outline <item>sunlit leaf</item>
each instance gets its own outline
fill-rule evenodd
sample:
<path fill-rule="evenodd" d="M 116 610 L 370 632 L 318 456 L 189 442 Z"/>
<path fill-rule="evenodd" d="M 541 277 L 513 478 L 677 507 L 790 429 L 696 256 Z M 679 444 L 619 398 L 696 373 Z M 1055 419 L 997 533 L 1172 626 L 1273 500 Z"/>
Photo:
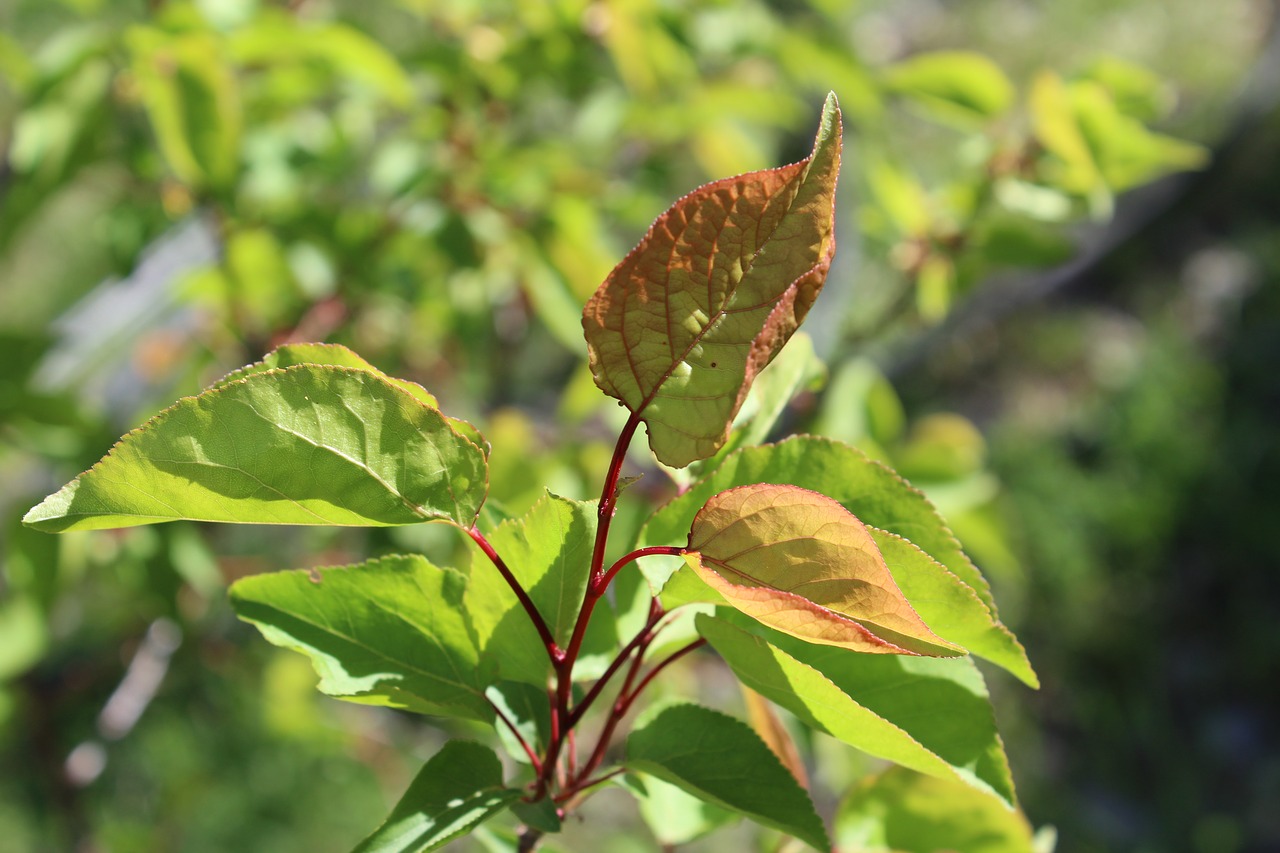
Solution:
<path fill-rule="evenodd" d="M 867 525 L 899 535 L 916 545 L 972 590 L 986 610 L 991 630 L 979 644 L 954 638 L 972 652 L 1008 670 L 1031 687 L 1039 682 L 1015 636 L 999 621 L 987 582 L 961 549 L 957 541 L 928 500 L 887 467 L 873 461 L 847 444 L 805 435 L 762 447 L 746 448 L 730 455 L 715 472 L 660 509 L 646 524 L 640 535 L 641 545 L 672 544 L 683 540 L 701 506 L 715 494 L 737 486 L 762 482 L 797 485 L 832 497 Z M 654 558 L 639 564 L 654 588 L 662 589 L 672 569 Z M 914 601 L 919 612 L 929 605 L 924 601 Z M 911 589 L 902 589 L 911 601 Z"/>
<path fill-rule="evenodd" d="M 502 523 L 487 537 L 534 603 L 561 648 L 567 647 L 585 596 L 596 529 L 595 502 L 579 502 L 546 493 L 523 517 Z M 550 674 L 550 660 L 542 642 L 506 582 L 482 555 L 473 559 L 468 600 L 482 645 L 499 661 L 503 676 L 544 687 Z M 608 664 L 617 645 L 617 633 L 608 602 L 601 601 L 595 609 L 574 674 L 578 679 L 598 676 Z"/>
<path fill-rule="evenodd" d="M 812 156 L 796 164 L 717 181 L 688 194 L 659 218 L 638 245 L 613 271 L 584 309 L 584 327 L 596 385 L 621 401 L 647 424 L 650 446 L 662 463 L 678 468 L 713 454 L 727 439 L 730 426 L 755 376 L 769 363 L 794 332 L 818 296 L 833 254 L 834 191 L 841 151 L 840 114 L 833 95 L 828 98 Z"/>
<path fill-rule="evenodd" d="M 274 369 L 306 364 L 356 368 L 373 373 L 408 392 L 426 405 L 434 408 L 438 405 L 435 397 L 416 383 L 388 376 L 355 352 L 342 345 L 326 343 L 294 343 L 283 345 L 271 351 L 260 361 L 231 372 L 211 387 L 217 388 L 248 376 Z"/>
<path fill-rule="evenodd" d="M 239 617 L 254 624 L 271 643 L 308 655 L 321 678 L 319 689 L 326 694 L 367 704 L 387 705 L 425 713 L 465 717 L 489 723 L 494 715 L 484 693 L 496 674 L 493 660 L 482 658 L 464 601 L 467 577 L 455 570 L 436 567 L 418 555 L 388 557 L 353 566 L 271 573 L 242 579 L 232 586 L 229 597 Z"/>
<path fill-rule="evenodd" d="M 965 650 L 939 637 L 923 622 L 899 589 L 868 529 L 833 498 L 792 486 L 759 484 L 733 488 L 710 499 L 696 517 L 690 530 L 686 560 L 702 580 L 732 606 L 768 626 L 806 641 L 867 652 L 952 656 L 965 654 Z"/>
<path fill-rule="evenodd" d="M 748 725 L 732 717 L 691 703 L 656 707 L 639 719 L 626 744 L 626 766 L 659 777 L 710 803 L 741 813 L 756 821 L 791 834 L 820 851 L 831 849 L 825 829 L 807 794 Z"/>
<path fill-rule="evenodd" d="M 891 90 L 911 98 L 929 115 L 942 121 L 956 123 L 963 127 L 980 126 L 1006 112 L 1013 103 L 1014 87 L 999 66 L 985 55 L 966 51 L 939 51 L 917 55 L 891 66 L 887 73 L 887 82 Z"/>
<path fill-rule="evenodd" d="M 305 364 L 256 374 L 181 400 L 120 440 L 102 460 L 28 513 L 24 522 L 45 531 L 131 526 L 180 519 L 250 523 L 380 526 L 443 520 L 470 526 L 488 490 L 484 453 L 442 414 L 399 386 L 367 370 Z"/>
<path fill-rule="evenodd" d="M 199 186 L 222 187 L 234 178 L 239 164 L 239 144 L 242 122 L 239 90 L 232 66 L 227 61 L 222 44 L 212 32 L 194 31 L 172 34 L 151 27 L 136 27 L 130 30 L 126 39 L 133 57 L 133 72 L 162 152 L 174 173 L 185 182 Z"/>
<path fill-rule="evenodd" d="M 765 631 L 768 639 L 748 632 L 758 627 L 737 616 L 743 627 L 704 614 L 697 617 L 697 628 L 746 686 L 796 715 L 801 721 L 875 757 L 885 759 L 936 776 L 959 780 L 1007 803 L 1014 802 L 1013 784 L 983 679 L 971 660 L 858 654 L 831 647 L 803 643 L 774 632 Z"/>
<path fill-rule="evenodd" d="M 836 827 L 839 849 L 851 853 L 932 853 L 943 850 L 959 853 L 1031 853 L 1036 849 L 1031 828 L 1025 816 L 967 786 L 948 779 L 921 775 L 903 768 L 891 768 L 862 782 L 849 791 L 837 812 Z"/>
<path fill-rule="evenodd" d="M 425 764 L 383 825 L 354 849 L 351 853 L 414 853 L 436 849 L 493 816 L 519 799 L 523 791 L 503 786 L 502 764 L 492 750 L 476 742 L 454 740 L 449 742 Z"/>

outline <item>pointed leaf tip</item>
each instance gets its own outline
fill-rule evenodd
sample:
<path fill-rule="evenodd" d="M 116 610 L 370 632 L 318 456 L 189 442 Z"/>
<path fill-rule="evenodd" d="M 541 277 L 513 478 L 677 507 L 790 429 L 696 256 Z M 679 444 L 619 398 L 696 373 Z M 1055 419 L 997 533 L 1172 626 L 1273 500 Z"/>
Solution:
<path fill-rule="evenodd" d="M 722 445 L 756 375 L 777 355 L 808 313 L 824 283 L 834 251 L 834 199 L 842 146 L 839 108 L 832 95 L 827 98 L 812 154 L 800 163 L 719 180 L 695 190 L 658 217 L 636 248 L 615 268 L 584 308 L 583 324 L 596 385 L 645 420 L 652 452 L 665 464 L 678 468 L 714 454 Z"/>
<path fill-rule="evenodd" d="M 966 650 L 937 636 L 921 619 L 897 585 L 870 531 L 854 516 L 832 498 L 793 486 L 759 484 L 733 488 L 711 498 L 692 522 L 686 559 L 693 571 L 729 604 L 767 626 L 807 641 L 866 652 L 954 657 L 964 655 Z"/>

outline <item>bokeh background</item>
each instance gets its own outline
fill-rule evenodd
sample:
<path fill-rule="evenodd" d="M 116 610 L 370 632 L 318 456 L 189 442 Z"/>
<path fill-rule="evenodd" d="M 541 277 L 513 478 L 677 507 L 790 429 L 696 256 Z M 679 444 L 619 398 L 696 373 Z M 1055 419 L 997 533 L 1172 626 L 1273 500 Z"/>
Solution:
<path fill-rule="evenodd" d="M 229 613 L 225 585 L 251 572 L 355 560 L 408 547 L 436 554 L 452 546 L 432 528 L 365 532 L 179 525 L 53 537 L 23 530 L 17 519 L 159 408 L 289 339 L 344 342 L 388 372 L 419 380 L 492 441 L 493 498 L 520 511 L 546 487 L 577 498 L 596 493 L 617 418 L 585 373 L 580 305 L 670 201 L 709 179 L 804 157 L 825 92 L 839 94 L 847 123 L 837 263 L 807 329 L 820 360 L 786 423 L 856 443 L 928 491 L 992 581 L 1005 620 L 1020 634 L 1045 685 L 1037 694 L 988 671 L 1023 806 L 1033 825 L 1055 827 L 1060 852 L 1280 850 L 1280 111 L 1280 6 L 1266 0 L 1076 0 L 690 0 L 293 0 L 0 0 L 0 833 L 4 851 L 345 851 L 376 825 L 444 735 L 428 721 L 322 698 L 306 661 L 270 647 Z M 574 850 L 657 851 L 625 797 L 602 794 L 564 846 Z M 833 797 L 867 766 L 818 746 L 809 760 Z M 763 842 L 743 833 L 705 838 L 681 850 L 747 850 Z M 672 483 L 654 469 L 627 497 L 662 499 Z M 684 684 L 715 683 L 710 655 L 692 662 Z M 645 500 L 625 501 L 620 526 L 636 525 Z"/>

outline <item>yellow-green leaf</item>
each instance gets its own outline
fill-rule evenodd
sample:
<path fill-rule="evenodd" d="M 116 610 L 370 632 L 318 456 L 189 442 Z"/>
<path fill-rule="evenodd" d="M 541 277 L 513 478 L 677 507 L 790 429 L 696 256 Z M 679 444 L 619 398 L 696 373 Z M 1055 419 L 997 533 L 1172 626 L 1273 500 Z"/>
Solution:
<path fill-rule="evenodd" d="M 440 412 L 376 372 L 328 365 L 301 364 L 252 374 L 179 401 L 119 441 L 103 459 L 25 515 L 24 523 L 45 531 L 123 527 L 182 519 L 225 522 L 319 525 L 384 526 L 440 520 L 470 526 L 487 492 L 487 468 L 483 449 Z"/>
<path fill-rule="evenodd" d="M 599 388 L 621 401 L 647 424 L 651 449 L 662 463 L 678 468 L 714 454 L 727 439 L 730 427 L 756 375 L 771 361 L 805 317 L 822 286 L 834 252 L 834 196 L 841 151 L 840 112 L 833 94 L 826 102 L 813 154 L 797 164 L 716 181 L 685 196 L 657 219 L 641 242 L 613 271 L 586 306 L 583 321 L 593 375 Z"/>
<path fill-rule="evenodd" d="M 765 625 L 806 641 L 867 652 L 951 656 L 965 655 L 965 650 L 937 636 L 928 628 L 899 589 L 867 527 L 835 500 L 795 486 L 758 484 L 733 488 L 710 499 L 693 521 L 686 560 L 698 577 L 728 603 Z"/>

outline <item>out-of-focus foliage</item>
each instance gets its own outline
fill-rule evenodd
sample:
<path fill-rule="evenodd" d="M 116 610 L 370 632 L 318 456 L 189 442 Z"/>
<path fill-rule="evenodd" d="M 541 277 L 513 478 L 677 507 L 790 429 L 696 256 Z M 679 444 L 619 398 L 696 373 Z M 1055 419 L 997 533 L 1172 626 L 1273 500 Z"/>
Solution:
<path fill-rule="evenodd" d="M 533 0 L 514 3 L 12 0 L 0 6 L 0 473 L 6 482 L 0 587 L 0 755 L 13 772 L 0 781 L 0 831 L 21 852 L 90 843 L 90 849 L 348 849 L 443 739 L 387 714 L 357 714 L 315 698 L 307 671 L 255 642 L 228 614 L 223 588 L 237 576 L 288 567 L 351 562 L 405 547 L 446 554 L 456 543 L 431 528 L 377 532 L 165 528 L 53 539 L 16 527 L 17 513 L 93 461 L 141 415 L 290 339 L 346 342 L 388 371 L 420 381 L 493 439 L 494 501 L 519 514 L 543 493 L 590 494 L 607 459 L 596 394 L 580 357 L 580 305 L 669 198 L 705 179 L 804 156 L 809 115 L 828 89 L 838 92 L 857 145 L 846 165 L 845 229 L 827 294 L 809 328 L 823 356 L 934 324 L 992 275 L 1053 266 L 1073 254 L 1072 223 L 1107 221 L 1119 193 L 1168 172 L 1205 164 L 1205 150 L 1184 139 L 1215 140 L 1270 7 L 1260 2 L 907 3 Z M 1062 825 L 1065 849 L 1136 849 L 1146 837 L 1228 851 L 1269 826 L 1252 787 L 1196 818 L 1200 776 L 1189 766 L 1159 798 L 1141 798 L 1123 741 L 1140 730 L 1144 756 L 1180 752 L 1190 710 L 1163 728 L 1162 676 L 1215 686 L 1215 715 L 1194 733 L 1218 780 L 1276 778 L 1271 764 L 1251 776 L 1232 756 L 1259 751 L 1258 704 L 1223 675 L 1201 676 L 1218 650 L 1194 644 L 1182 658 L 1157 641 L 1181 629 L 1171 613 L 1217 627 L 1174 589 L 1178 578 L 1227 609 L 1250 688 L 1263 689 L 1267 584 L 1242 569 L 1252 606 L 1219 579 L 1223 557 L 1199 531 L 1213 523 L 1232 530 L 1236 564 L 1265 565 L 1265 500 L 1251 502 L 1252 527 L 1224 508 L 1254 490 L 1221 470 L 1273 470 L 1274 450 L 1247 397 L 1268 387 L 1264 363 L 1277 310 L 1259 295 L 1260 316 L 1221 374 L 1213 346 L 1187 345 L 1187 325 L 1162 319 L 1147 333 L 1141 305 L 1116 324 L 1084 311 L 1026 326 L 1015 358 L 1028 366 L 997 412 L 982 379 L 955 379 L 994 345 L 977 343 L 936 372 L 969 392 L 952 407 L 1001 426 L 989 446 L 972 424 L 911 387 L 900 397 L 872 361 L 835 362 L 824 397 L 806 393 L 780 417 L 859 444 L 925 488 L 1028 626 L 1033 658 L 1049 680 L 1045 705 L 1053 734 L 1042 760 L 1017 769 L 1032 820 Z M 1109 695 L 1140 648 L 1156 668 L 1132 707 Z M 1173 536 L 1198 546 L 1196 565 L 1179 564 Z M 779 387 L 813 389 L 808 363 Z M 635 849 L 594 836 L 591 849 Z M 638 526 L 624 499 L 617 526 Z M 631 488 L 662 490 L 653 474 Z M 1001 493 L 1017 513 L 996 513 Z"/>

